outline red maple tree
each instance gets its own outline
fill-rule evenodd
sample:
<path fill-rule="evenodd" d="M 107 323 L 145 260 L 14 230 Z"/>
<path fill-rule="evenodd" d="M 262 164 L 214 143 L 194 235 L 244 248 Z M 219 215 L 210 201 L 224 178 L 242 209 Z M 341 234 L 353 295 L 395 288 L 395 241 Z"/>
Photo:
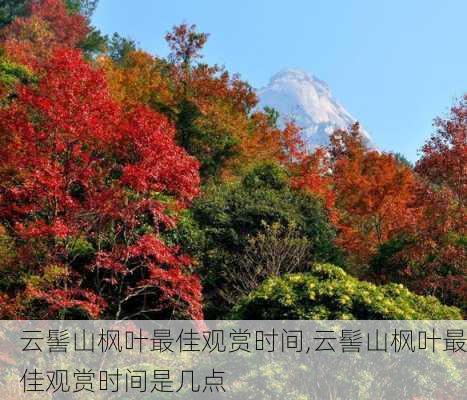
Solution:
<path fill-rule="evenodd" d="M 29 6 L 28 16 L 16 18 L 0 32 L 0 38 L 2 42 L 2 46 L 10 58 L 29 66 L 37 68 L 43 60 L 50 56 L 56 48 L 75 48 L 86 36 L 91 31 L 86 18 L 78 13 L 70 13 L 63 0 L 32 0 Z"/>
<path fill-rule="evenodd" d="M 446 118 L 436 118 L 435 123 L 436 131 L 422 149 L 422 157 L 417 163 L 415 169 L 424 180 L 417 193 L 417 202 L 423 208 L 423 213 L 417 224 L 414 235 L 417 239 L 406 251 L 403 256 L 410 261 L 407 271 L 411 278 L 415 278 L 416 287 L 419 291 L 436 295 L 445 301 L 466 307 L 467 289 L 466 275 L 467 259 L 465 243 L 467 220 L 466 206 L 467 188 L 467 94 L 452 107 L 450 115 Z"/>
<path fill-rule="evenodd" d="M 365 148 L 358 124 L 355 124 L 350 131 L 337 130 L 331 138 L 330 152 L 332 159 L 332 166 L 333 182 L 339 217 L 338 225 L 340 230 L 339 242 L 346 251 L 350 254 L 360 263 L 367 263 L 381 245 L 385 242 L 414 224 L 418 214 L 418 209 L 413 207 L 416 179 L 410 168 L 397 161 L 393 155 Z"/>
<path fill-rule="evenodd" d="M 103 73 L 84 62 L 79 52 L 72 50 L 58 50 L 43 66 L 43 77 L 37 86 L 18 86 L 16 101 L 0 111 L 0 220 L 8 236 L 15 243 L 16 255 L 9 268 L 18 281 L 1 300 L 0 311 L 11 309 L 14 303 L 24 317 L 50 318 L 65 311 L 78 310 L 90 317 L 106 316 L 116 318 L 143 316 L 157 316 L 168 312 L 193 318 L 202 317 L 200 282 L 197 277 L 190 273 L 190 259 L 163 241 L 163 233 L 176 225 L 175 211 L 189 204 L 199 191 L 198 163 L 174 142 L 174 129 L 164 117 L 143 106 L 126 111 L 111 99 Z"/>

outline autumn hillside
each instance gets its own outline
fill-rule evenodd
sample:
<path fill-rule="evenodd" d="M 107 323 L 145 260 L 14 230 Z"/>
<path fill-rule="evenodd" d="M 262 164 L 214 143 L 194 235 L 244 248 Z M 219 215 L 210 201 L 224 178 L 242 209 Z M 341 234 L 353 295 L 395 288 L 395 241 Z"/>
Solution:
<path fill-rule="evenodd" d="M 171 52 L 167 58 L 148 53 L 121 35 L 105 36 L 89 22 L 97 0 L 1 0 L 0 13 L 0 319 L 72 319 L 267 318 L 460 319 L 466 311 L 467 94 L 454 103 L 450 113 L 434 120 L 432 137 L 420 145 L 422 155 L 414 166 L 401 156 L 368 148 L 358 124 L 334 132 L 328 145 L 309 152 L 300 140 L 300 130 L 293 124 L 279 125 L 277 112 L 270 108 L 259 111 L 255 90 L 233 72 L 203 62 L 203 48 L 210 36 L 185 23 L 171 28 L 165 37 Z"/>

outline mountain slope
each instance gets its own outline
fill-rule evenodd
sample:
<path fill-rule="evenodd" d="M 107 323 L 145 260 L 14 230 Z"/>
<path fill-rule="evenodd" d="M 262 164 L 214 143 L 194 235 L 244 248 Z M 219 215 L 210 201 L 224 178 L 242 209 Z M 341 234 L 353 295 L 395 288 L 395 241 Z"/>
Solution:
<path fill-rule="evenodd" d="M 334 98 L 326 83 L 303 71 L 294 69 L 286 69 L 274 75 L 267 86 L 258 91 L 261 108 L 268 106 L 277 110 L 281 117 L 280 122 L 283 123 L 288 120 L 294 120 L 302 130 L 302 137 L 308 148 L 329 144 L 329 135 L 337 128 L 347 128 L 357 120 L 340 104 Z M 364 131 L 365 138 L 369 139 L 369 135 Z"/>

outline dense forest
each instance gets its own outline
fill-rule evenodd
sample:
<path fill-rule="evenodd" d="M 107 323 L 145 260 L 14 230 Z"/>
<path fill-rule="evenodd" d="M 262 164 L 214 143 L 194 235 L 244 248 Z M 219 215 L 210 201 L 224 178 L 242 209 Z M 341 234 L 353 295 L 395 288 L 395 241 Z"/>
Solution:
<path fill-rule="evenodd" d="M 255 90 L 238 76 L 217 65 L 203 63 L 203 48 L 210 36 L 185 23 L 170 29 L 165 38 L 171 51 L 168 57 L 146 53 L 133 41 L 117 34 L 108 37 L 90 24 L 97 0 L 0 0 L 0 319 L 174 319 L 289 319 L 462 319 L 466 311 L 467 94 L 454 103 L 449 114 L 434 120 L 432 137 L 421 145 L 420 158 L 413 166 L 403 156 L 368 148 L 358 124 L 333 132 L 329 146 L 308 151 L 293 120 L 283 127 L 274 108 L 259 109 Z"/>

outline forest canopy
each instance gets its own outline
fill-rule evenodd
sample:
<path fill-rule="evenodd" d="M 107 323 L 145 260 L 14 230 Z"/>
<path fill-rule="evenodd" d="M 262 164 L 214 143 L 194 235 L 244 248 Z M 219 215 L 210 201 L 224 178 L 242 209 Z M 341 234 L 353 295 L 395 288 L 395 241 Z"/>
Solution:
<path fill-rule="evenodd" d="M 107 36 L 91 25 L 91 16 L 97 5 L 97 0 L 0 0 L 0 319 L 89 318 L 123 319 L 206 318 L 274 318 L 459 319 L 466 313 L 466 282 L 467 94 L 455 101 L 449 114 L 435 119 L 432 136 L 421 147 L 421 157 L 413 167 L 402 156 L 368 147 L 359 124 L 334 131 L 328 145 L 310 149 L 302 143 L 300 128 L 292 122 L 281 124 L 276 110 L 259 108 L 255 89 L 237 74 L 203 61 L 203 49 L 210 35 L 185 22 L 169 30 L 165 37 L 171 53 L 166 56 L 147 53 L 132 40 L 118 35 Z"/>

